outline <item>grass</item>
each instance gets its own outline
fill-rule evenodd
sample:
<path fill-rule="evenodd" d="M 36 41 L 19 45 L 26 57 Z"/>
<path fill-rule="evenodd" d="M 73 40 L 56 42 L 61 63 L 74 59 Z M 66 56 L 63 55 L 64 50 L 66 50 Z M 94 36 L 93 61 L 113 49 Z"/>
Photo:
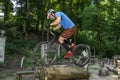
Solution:
<path fill-rule="evenodd" d="M 5 80 L 7 78 L 9 78 L 6 80 L 10 80 L 9 79 L 11 80 L 10 78 L 12 78 L 12 79 L 16 77 L 15 73 L 13 72 L 15 71 L 4 71 L 4 70 L 0 72 L 0 80 Z"/>
<path fill-rule="evenodd" d="M 3 62 L 0 62 L 0 68 L 3 68 L 4 64 Z"/>

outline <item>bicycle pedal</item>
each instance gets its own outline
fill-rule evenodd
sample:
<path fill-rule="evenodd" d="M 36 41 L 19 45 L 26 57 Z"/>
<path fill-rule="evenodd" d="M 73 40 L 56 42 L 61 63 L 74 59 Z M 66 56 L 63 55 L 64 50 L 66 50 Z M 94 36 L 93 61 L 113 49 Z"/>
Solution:
<path fill-rule="evenodd" d="M 70 60 L 70 56 L 69 58 L 63 58 L 66 60 Z"/>

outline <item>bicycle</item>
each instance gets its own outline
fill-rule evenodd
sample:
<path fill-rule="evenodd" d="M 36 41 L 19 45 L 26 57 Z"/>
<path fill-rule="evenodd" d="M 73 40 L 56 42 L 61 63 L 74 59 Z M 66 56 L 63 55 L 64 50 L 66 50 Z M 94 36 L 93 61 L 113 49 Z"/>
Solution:
<path fill-rule="evenodd" d="M 33 51 L 33 59 L 34 65 L 42 65 L 40 64 L 44 65 L 48 65 L 48 66 L 53 64 L 59 57 L 60 59 L 59 55 L 60 57 L 63 52 L 64 54 L 65 49 L 64 51 L 63 47 L 59 44 L 58 39 L 55 34 L 54 34 L 52 30 L 49 29 L 51 28 L 47 28 L 47 32 L 49 32 L 46 34 L 50 34 L 52 35 L 52 39 L 50 40 L 41 42 L 36 45 Z M 83 66 L 87 64 L 89 62 L 90 58 L 90 49 L 88 45 L 84 44 L 78 44 L 78 46 L 77 44 L 73 50 L 74 55 L 70 58 L 72 62 L 73 63 L 79 66 Z M 42 47 L 45 47 L 43 51 L 42 48 Z M 62 51 L 59 53 L 58 50 Z M 60 49 L 57 47 L 60 46 Z M 65 52 L 64 56 L 66 54 Z"/>

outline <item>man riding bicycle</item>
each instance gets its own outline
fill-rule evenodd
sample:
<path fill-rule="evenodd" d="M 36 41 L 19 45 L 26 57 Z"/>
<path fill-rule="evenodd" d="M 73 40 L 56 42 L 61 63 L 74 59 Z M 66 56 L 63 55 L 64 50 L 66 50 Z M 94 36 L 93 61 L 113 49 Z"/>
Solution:
<path fill-rule="evenodd" d="M 75 46 L 75 44 L 70 42 L 67 43 L 64 41 L 67 40 L 70 38 L 71 38 L 71 37 L 75 32 L 77 29 L 77 28 L 73 22 L 67 15 L 60 11 L 56 12 L 52 9 L 49 9 L 47 13 L 47 19 L 55 20 L 50 24 L 49 25 L 51 26 L 56 25 L 56 27 L 52 30 L 57 30 L 61 28 L 62 26 L 64 29 L 64 30 L 59 37 L 58 42 L 59 40 L 59 42 L 68 52 L 64 57 L 64 58 L 68 58 L 72 56 L 73 56 L 72 48 L 76 47 Z M 72 46 L 69 47 L 68 43 Z"/>

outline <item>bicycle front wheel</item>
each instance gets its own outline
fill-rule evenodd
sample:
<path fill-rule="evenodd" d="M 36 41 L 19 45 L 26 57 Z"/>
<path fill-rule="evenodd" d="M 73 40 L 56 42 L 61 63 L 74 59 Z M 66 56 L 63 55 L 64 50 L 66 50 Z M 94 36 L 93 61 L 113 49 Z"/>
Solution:
<path fill-rule="evenodd" d="M 72 58 L 73 63 L 79 66 L 83 66 L 87 64 L 89 62 L 90 58 L 90 49 L 87 45 L 83 44 L 80 44 L 76 46 L 73 51 L 74 55 Z"/>
<path fill-rule="evenodd" d="M 58 56 L 58 51 L 56 47 L 57 47 L 57 44 L 53 43 L 50 43 L 48 46 L 48 47 L 45 53 L 46 56 L 44 57 L 46 58 L 45 61 L 45 65 L 49 66 L 49 65 L 53 64 L 56 60 Z"/>
<path fill-rule="evenodd" d="M 33 51 L 33 58 L 34 66 L 37 65 L 49 65 L 53 63 L 56 59 L 57 58 L 56 55 L 57 50 L 53 47 L 55 46 L 51 46 L 50 48 L 50 43 L 46 41 L 44 41 L 39 43 L 35 46 L 35 47 Z"/>

